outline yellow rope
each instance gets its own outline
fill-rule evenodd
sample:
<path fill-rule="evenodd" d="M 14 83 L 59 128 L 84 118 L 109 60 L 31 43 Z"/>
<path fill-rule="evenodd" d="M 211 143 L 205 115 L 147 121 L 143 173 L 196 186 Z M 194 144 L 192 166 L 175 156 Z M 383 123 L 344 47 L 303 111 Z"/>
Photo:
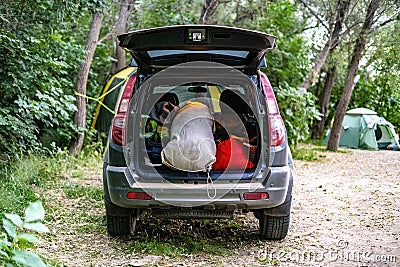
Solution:
<path fill-rule="evenodd" d="M 91 100 L 96 101 L 110 112 L 114 115 L 116 113 L 112 110 L 106 105 L 98 98 L 95 98 L 84 95 L 77 92 L 75 92 L 75 95 L 83 97 L 87 99 L 87 100 Z"/>
<path fill-rule="evenodd" d="M 110 93 L 115 90 L 124 83 L 125 83 L 128 78 L 129 77 L 127 77 L 112 88 L 105 93 L 100 96 L 97 98 L 96 98 L 81 94 L 81 93 L 75 91 L 75 95 L 83 97 L 87 99 L 88 100 L 92 100 L 97 102 L 105 108 L 114 115 L 115 113 L 113 110 L 103 103 L 103 101 L 104 97 Z"/>

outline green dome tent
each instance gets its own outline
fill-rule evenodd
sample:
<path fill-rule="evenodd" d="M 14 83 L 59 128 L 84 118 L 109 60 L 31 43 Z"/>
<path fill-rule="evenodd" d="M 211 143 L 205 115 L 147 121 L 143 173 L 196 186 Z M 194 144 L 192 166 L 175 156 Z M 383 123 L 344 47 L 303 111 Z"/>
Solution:
<path fill-rule="evenodd" d="M 364 108 L 356 108 L 346 112 L 342 125 L 342 129 L 340 139 L 339 146 L 344 147 L 369 150 L 378 150 L 385 147 L 390 144 L 395 144 L 399 145 L 398 135 L 396 133 L 393 125 L 382 117 L 381 117 L 374 111 Z M 330 134 L 330 130 L 325 138 L 324 143 L 328 142 Z"/>

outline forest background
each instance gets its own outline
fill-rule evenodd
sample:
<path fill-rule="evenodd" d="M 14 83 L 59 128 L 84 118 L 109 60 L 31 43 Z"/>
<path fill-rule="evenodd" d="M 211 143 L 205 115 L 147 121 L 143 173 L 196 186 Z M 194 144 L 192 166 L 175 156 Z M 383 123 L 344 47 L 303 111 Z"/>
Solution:
<path fill-rule="evenodd" d="M 400 130 L 400 56 L 400 2 L 393 0 L 233 0 L 154 0 L 150 1 L 128 0 L 50 0 L 28 1 L 2 1 L 0 5 L 0 160 L 4 162 L 29 154 L 54 152 L 71 147 L 79 136 L 85 136 L 85 144 L 91 143 L 96 134 L 89 130 L 97 101 L 83 101 L 87 112 L 79 115 L 83 124 L 77 123 L 76 117 L 82 105 L 76 92 L 95 98 L 99 96 L 106 81 L 110 75 L 129 63 L 129 55 L 119 49 L 116 36 L 127 31 L 168 25 L 189 24 L 217 24 L 263 31 L 278 37 L 277 48 L 266 54 L 267 63 L 266 72 L 274 88 L 287 129 L 291 148 L 295 149 L 297 144 L 312 139 L 322 139 L 327 128 L 340 123 L 347 108 L 364 107 L 374 110 L 391 122 Z M 327 146 L 332 150 L 337 150 L 337 140 Z"/>
<path fill-rule="evenodd" d="M 3 224 L 0 233 L 0 263 L 17 263 L 21 266 L 44 266 L 40 257 L 30 251 L 38 239 L 26 231 L 44 232 L 49 230 L 39 222 L 44 221 L 55 229 L 60 221 L 68 236 L 70 227 L 79 224 L 83 232 L 105 231 L 104 216 L 99 212 L 94 215 L 88 214 L 92 209 L 103 210 L 103 191 L 99 180 L 93 187 L 81 186 L 85 178 L 100 177 L 102 161 L 102 144 L 96 141 L 99 133 L 89 129 L 97 102 L 91 99 L 99 97 L 107 80 L 113 73 L 129 64 L 131 57 L 118 47 L 117 36 L 128 31 L 160 26 L 186 24 L 213 24 L 239 27 L 266 32 L 278 37 L 277 47 L 266 55 L 267 67 L 262 70 L 268 75 L 274 89 L 287 130 L 288 138 L 294 157 L 301 148 L 298 144 L 312 140 L 321 141 L 327 129 L 333 127 L 327 149 L 337 151 L 342 120 L 346 110 L 358 107 L 370 108 L 394 124 L 398 133 L 400 129 L 400 0 L 153 0 L 2 0 L 0 6 L 0 213 Z M 65 204 L 72 199 L 79 199 L 82 206 L 76 205 L 74 214 Z M 47 234 L 48 240 L 65 237 Z M 24 221 L 15 213 L 22 214 L 25 208 Z M 145 245 L 154 243 L 145 240 Z M 44 209 L 39 201 L 44 201 Z"/>

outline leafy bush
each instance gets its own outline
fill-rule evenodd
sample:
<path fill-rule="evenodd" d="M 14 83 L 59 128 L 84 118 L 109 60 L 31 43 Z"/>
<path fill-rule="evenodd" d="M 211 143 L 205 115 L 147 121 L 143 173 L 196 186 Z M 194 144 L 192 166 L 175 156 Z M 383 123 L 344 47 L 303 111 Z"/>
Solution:
<path fill-rule="evenodd" d="M 289 145 L 294 148 L 300 142 L 306 141 L 310 136 L 310 131 L 313 120 L 320 118 L 320 114 L 315 104 L 315 96 L 311 93 L 304 90 L 292 87 L 285 83 L 284 86 L 279 87 L 279 90 L 277 94 L 277 98 L 283 119 L 284 119 L 289 141 Z"/>
<path fill-rule="evenodd" d="M 67 146 L 74 131 L 72 123 L 72 116 L 75 111 L 73 91 L 75 78 L 73 74 L 83 52 L 77 45 L 63 40 L 61 35 L 54 31 L 50 34 L 43 33 L 41 29 L 22 29 L 11 31 L 0 28 L 0 60 L 2 64 L 0 75 L 2 82 L 0 89 L 0 143 L 1 157 L 14 157 L 18 153 L 41 149 L 43 145 L 48 146 L 53 142 L 57 147 Z"/>
<path fill-rule="evenodd" d="M 34 244 L 40 242 L 37 236 L 31 232 L 43 233 L 49 231 L 45 225 L 40 222 L 44 220 L 44 210 L 40 201 L 32 203 L 25 209 L 25 219 L 23 220 L 18 214 L 10 213 L 4 214 L 5 218 L 3 218 L 2 223 L 3 228 L 0 234 L 0 263 L 7 267 L 14 266 L 39 267 L 46 266 L 42 259 L 35 253 L 27 250 L 34 248 Z"/>
<path fill-rule="evenodd" d="M 309 56 L 310 50 L 302 32 L 305 27 L 306 20 L 301 19 L 298 15 L 299 10 L 294 1 L 284 0 L 277 0 L 275 1 L 269 1 L 264 6 L 264 13 L 260 18 L 260 27 L 257 29 L 279 37 L 276 41 L 277 47 L 267 53 L 266 54 L 267 69 L 263 70 L 268 76 L 273 87 L 277 88 L 287 86 L 285 83 L 295 86 L 300 85 L 309 71 L 310 60 Z"/>

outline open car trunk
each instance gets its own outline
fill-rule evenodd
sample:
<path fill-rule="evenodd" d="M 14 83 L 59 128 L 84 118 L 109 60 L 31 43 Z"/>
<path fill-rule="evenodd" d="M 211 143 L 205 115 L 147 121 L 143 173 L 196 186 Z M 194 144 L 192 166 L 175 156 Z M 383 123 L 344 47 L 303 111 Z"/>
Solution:
<path fill-rule="evenodd" d="M 141 177 L 154 178 L 160 175 L 167 179 L 205 179 L 209 177 L 223 179 L 250 179 L 268 165 L 264 155 L 268 155 L 269 145 L 268 119 L 266 117 L 265 99 L 260 90 L 257 71 L 263 61 L 265 53 L 275 46 L 276 37 L 261 32 L 214 25 L 180 25 L 135 31 L 119 36 L 120 46 L 130 51 L 138 68 L 139 81 L 130 105 L 126 139 L 128 148 L 125 154 L 128 166 Z M 153 110 L 162 110 L 166 107 L 156 106 L 160 100 L 164 102 L 173 101 L 168 106 L 172 111 L 171 105 L 179 110 L 185 110 L 187 101 L 200 103 L 208 108 L 213 125 L 212 136 L 206 140 L 214 142 L 207 151 L 202 150 L 203 142 L 198 153 L 202 158 L 206 153 L 215 154 L 215 158 L 210 157 L 210 162 L 217 161 L 211 166 L 207 165 L 201 172 L 198 168 L 175 167 L 173 162 L 178 156 L 183 161 L 185 157 L 178 155 L 169 142 L 183 143 L 177 134 L 170 128 L 154 117 Z M 215 164 L 223 162 L 222 158 L 245 164 Z M 198 129 L 193 132 L 193 138 L 207 128 L 197 125 Z M 174 96 L 177 100 L 166 99 L 166 94 Z M 190 142 L 195 144 L 187 133 L 188 147 Z"/>
<path fill-rule="evenodd" d="M 150 82 L 140 88 L 131 101 L 140 104 L 131 104 L 131 110 L 135 111 L 129 127 L 132 131 L 131 141 L 128 146 L 135 156 L 131 156 L 132 162 L 127 166 L 132 166 L 140 177 L 153 179 L 161 177 L 168 180 L 194 180 L 198 181 L 210 179 L 252 179 L 266 165 L 267 159 L 259 156 L 266 154 L 268 138 L 262 138 L 261 133 L 265 134 L 264 125 L 265 119 L 264 97 L 257 89 L 257 82 L 242 74 L 240 78 L 236 75 L 221 83 L 216 80 L 212 82 L 197 77 L 195 81 L 189 82 L 175 81 L 159 79 L 155 82 Z M 159 118 L 155 117 L 155 106 L 163 101 L 172 103 L 178 110 L 183 108 L 188 102 L 206 105 L 212 115 L 212 136 L 216 149 L 216 159 L 219 163 L 221 153 L 226 154 L 236 162 L 231 164 L 226 168 L 214 164 L 209 173 L 205 171 L 184 171 L 170 167 L 163 163 L 161 154 L 170 140 L 170 127 L 160 122 Z M 231 149 L 223 146 L 226 142 L 230 142 Z M 247 163 L 237 165 L 238 161 Z M 237 143 L 236 147 L 233 146 L 233 141 Z M 209 75 L 208 80 L 214 80 Z"/>

